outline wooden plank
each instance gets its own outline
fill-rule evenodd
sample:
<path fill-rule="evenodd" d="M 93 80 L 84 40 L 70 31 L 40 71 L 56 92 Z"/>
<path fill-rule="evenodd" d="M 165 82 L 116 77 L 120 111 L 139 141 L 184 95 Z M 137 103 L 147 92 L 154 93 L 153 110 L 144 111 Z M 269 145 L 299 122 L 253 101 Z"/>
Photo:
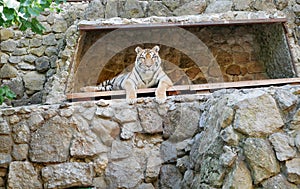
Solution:
<path fill-rule="evenodd" d="M 214 83 L 200 84 L 196 85 L 192 85 L 190 86 L 190 90 L 197 90 L 195 91 L 204 90 L 220 89 L 225 88 L 233 88 L 248 87 L 261 86 L 272 85 L 287 84 L 298 83 L 300 82 L 300 78 L 285 78 L 281 79 L 276 79 L 258 80 L 244 81 L 232 82 Z"/>
<path fill-rule="evenodd" d="M 262 80 L 242 81 L 234 82 L 212 83 L 203 84 L 191 85 L 180 85 L 171 87 L 166 91 L 171 93 L 175 91 L 197 91 L 197 93 L 206 93 L 210 90 L 228 88 L 235 88 L 250 87 L 265 86 L 272 85 L 295 84 L 299 84 L 300 82 L 300 78 L 285 78 L 281 79 L 272 79 Z M 67 94 L 67 99 L 92 98 L 97 97 L 125 95 L 125 90 L 109 91 L 97 91 L 97 87 L 89 87 L 89 89 L 94 89 L 94 92 L 71 93 Z M 147 88 L 145 89 L 138 89 L 137 92 L 138 94 L 151 93 L 155 92 L 156 88 Z"/>
<path fill-rule="evenodd" d="M 266 24 L 279 23 L 283 23 L 287 22 L 287 18 L 273 18 L 271 19 L 255 19 L 235 20 L 231 20 L 211 21 L 206 21 L 190 23 L 181 23 L 183 22 L 177 23 L 155 23 L 135 24 L 117 24 L 113 25 L 97 24 L 80 24 L 78 27 L 79 30 L 92 30 L 113 29 L 128 29 L 149 28 L 155 28 L 176 27 L 187 27 L 204 26 L 208 26 L 229 25 L 234 25 L 255 24 Z"/>

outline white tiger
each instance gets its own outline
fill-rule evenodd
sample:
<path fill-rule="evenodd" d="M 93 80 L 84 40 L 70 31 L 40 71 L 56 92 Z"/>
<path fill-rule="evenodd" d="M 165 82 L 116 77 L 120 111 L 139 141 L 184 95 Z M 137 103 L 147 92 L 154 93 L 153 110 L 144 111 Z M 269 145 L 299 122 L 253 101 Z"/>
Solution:
<path fill-rule="evenodd" d="M 129 103 L 135 103 L 137 96 L 136 91 L 137 89 L 146 88 L 157 86 L 155 93 L 157 103 L 164 103 L 166 99 L 166 90 L 173 85 L 172 81 L 166 74 L 163 70 L 161 66 L 161 59 L 158 53 L 160 49 L 159 46 L 155 46 L 151 49 L 143 49 L 137 46 L 135 50 L 137 54 L 134 67 L 133 67 L 132 71 L 124 74 L 119 75 L 110 80 L 105 81 L 98 86 L 98 90 L 103 91 L 126 89 L 126 98 Z"/>

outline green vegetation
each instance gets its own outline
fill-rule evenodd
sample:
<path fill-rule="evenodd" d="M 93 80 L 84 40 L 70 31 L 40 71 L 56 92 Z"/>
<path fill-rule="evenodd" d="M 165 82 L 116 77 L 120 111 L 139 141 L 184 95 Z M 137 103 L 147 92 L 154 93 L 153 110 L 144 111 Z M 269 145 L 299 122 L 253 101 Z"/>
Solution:
<path fill-rule="evenodd" d="M 0 105 L 2 104 L 5 99 L 9 99 L 11 100 L 16 97 L 15 93 L 8 88 L 7 86 L 2 86 L 4 87 L 0 87 Z"/>
<path fill-rule="evenodd" d="M 36 17 L 40 15 L 43 11 L 47 10 L 54 11 L 61 11 L 57 6 L 61 3 L 66 2 L 66 0 L 9 0 L 0 0 L 0 27 L 4 27 L 6 28 L 14 25 L 18 26 L 21 31 L 24 31 L 30 27 L 33 32 L 40 34 L 45 30 L 44 26 L 38 21 Z M 12 99 L 16 97 L 15 93 L 6 86 L 2 86 L 0 89 L 0 106 L 5 99 Z"/>
<path fill-rule="evenodd" d="M 61 10 L 57 8 L 60 3 L 67 1 L 65 0 L 54 0 L 56 1 L 50 0 L 0 0 L 0 26 L 7 27 L 9 27 L 13 25 L 17 25 L 21 31 L 24 31 L 29 28 L 34 32 L 40 34 L 45 30 L 44 26 L 37 20 L 36 16 L 39 16 L 42 12 L 46 10 L 55 11 L 59 11 Z"/>

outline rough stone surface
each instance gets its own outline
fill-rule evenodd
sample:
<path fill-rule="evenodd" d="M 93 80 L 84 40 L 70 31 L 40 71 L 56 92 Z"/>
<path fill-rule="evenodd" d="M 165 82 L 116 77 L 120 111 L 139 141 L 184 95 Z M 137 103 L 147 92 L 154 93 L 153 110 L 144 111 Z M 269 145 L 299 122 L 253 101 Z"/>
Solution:
<path fill-rule="evenodd" d="M 88 186 L 92 185 L 92 179 L 94 174 L 93 171 L 92 167 L 90 164 L 84 163 L 73 162 L 71 163 L 64 163 L 57 165 L 51 165 L 47 166 L 42 169 L 42 176 L 44 183 L 45 181 L 44 187 L 47 188 L 63 188 L 81 186 Z"/>
<path fill-rule="evenodd" d="M 295 184 L 289 183 L 285 177 L 281 174 L 279 174 L 266 180 L 262 182 L 262 186 L 265 188 L 274 188 L 291 189 L 296 189 L 298 188 Z"/>
<path fill-rule="evenodd" d="M 20 188 L 27 188 L 38 189 L 42 188 L 42 185 L 39 179 L 38 178 L 38 174 L 35 170 L 33 166 L 30 162 L 23 162 L 15 161 L 10 164 L 9 169 L 10 170 L 8 176 L 8 187 L 9 189 Z"/>
<path fill-rule="evenodd" d="M 6 79 L 13 78 L 17 77 L 17 71 L 18 73 L 17 69 L 9 64 L 5 64 L 0 70 L 0 78 L 2 79 Z"/>
<path fill-rule="evenodd" d="M 232 6 L 232 1 L 222 0 L 220 1 L 215 1 L 208 5 L 208 6 L 205 12 L 208 13 L 218 13 L 230 11 Z"/>
<path fill-rule="evenodd" d="M 176 169 L 176 166 L 172 165 L 168 164 L 170 165 L 163 165 L 161 168 L 161 176 L 160 183 L 159 183 L 161 188 L 180 188 L 180 181 L 182 178 L 182 176 L 178 169 Z"/>
<path fill-rule="evenodd" d="M 44 84 L 46 79 L 44 75 L 43 74 L 39 74 L 38 72 L 33 71 L 28 73 L 23 77 L 23 79 L 25 84 L 25 88 L 30 91 L 38 91 L 42 89 L 43 89 Z"/>
<path fill-rule="evenodd" d="M 296 156 L 296 150 L 289 144 L 290 139 L 288 136 L 288 135 L 280 133 L 273 133 L 269 138 L 275 150 L 277 159 L 280 161 L 284 161 L 292 158 Z"/>
<path fill-rule="evenodd" d="M 69 156 L 69 149 L 71 141 L 72 135 L 72 128 L 69 127 L 68 121 L 64 118 L 54 117 L 39 128 L 34 132 L 32 133 L 31 138 L 29 156 L 32 162 L 63 162 L 67 160 Z M 61 125 L 58 128 L 57 125 Z M 59 135 L 55 133 L 60 133 Z"/>
<path fill-rule="evenodd" d="M 244 134 L 251 136 L 262 136 L 273 133 L 283 126 L 284 124 L 279 111 L 276 104 L 275 100 L 269 95 L 264 93 L 253 93 L 245 95 L 245 98 L 241 98 L 242 100 L 236 103 L 236 108 L 237 108 L 235 116 L 235 121 L 233 127 L 238 131 Z"/>
<path fill-rule="evenodd" d="M 248 162 L 250 166 L 252 176 L 254 180 L 254 184 L 255 184 L 259 183 L 265 179 L 269 178 L 280 172 L 280 169 L 279 164 L 276 160 L 273 150 L 271 146 L 266 140 L 257 138 L 249 138 L 245 140 L 244 148 L 244 152 Z"/>
<path fill-rule="evenodd" d="M 162 118 L 157 114 L 159 113 L 154 112 L 153 109 L 147 108 L 138 108 L 138 111 L 139 117 L 141 121 L 141 125 L 143 129 L 146 133 L 155 134 L 153 133 L 158 133 L 163 131 L 163 122 Z"/>
<path fill-rule="evenodd" d="M 300 158 L 295 158 L 286 162 L 286 167 L 287 177 L 289 181 L 294 183 L 296 184 L 300 184 Z"/>

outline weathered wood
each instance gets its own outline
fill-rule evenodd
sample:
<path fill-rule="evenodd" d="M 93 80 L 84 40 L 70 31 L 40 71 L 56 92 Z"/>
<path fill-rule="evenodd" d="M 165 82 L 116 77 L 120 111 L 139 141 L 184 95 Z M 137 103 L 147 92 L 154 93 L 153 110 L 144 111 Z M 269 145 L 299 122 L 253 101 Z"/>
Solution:
<path fill-rule="evenodd" d="M 180 94 L 180 91 L 190 91 L 199 94 L 207 94 L 209 90 L 221 89 L 228 88 L 232 88 L 255 87 L 260 87 L 274 85 L 295 84 L 299 84 L 300 82 L 300 78 L 286 78 L 282 79 L 276 79 L 258 80 L 246 81 L 230 82 L 216 83 L 212 83 L 192 85 L 180 85 L 171 87 L 167 90 L 167 94 Z M 75 99 L 86 98 L 103 97 L 112 96 L 125 95 L 125 90 L 109 91 L 97 91 L 97 87 L 90 86 L 85 88 L 89 89 L 88 90 L 88 92 L 76 93 L 71 93 L 67 94 L 67 99 Z M 151 93 L 155 93 L 156 88 L 147 88 L 145 89 L 139 89 L 137 90 L 137 94 Z"/>

